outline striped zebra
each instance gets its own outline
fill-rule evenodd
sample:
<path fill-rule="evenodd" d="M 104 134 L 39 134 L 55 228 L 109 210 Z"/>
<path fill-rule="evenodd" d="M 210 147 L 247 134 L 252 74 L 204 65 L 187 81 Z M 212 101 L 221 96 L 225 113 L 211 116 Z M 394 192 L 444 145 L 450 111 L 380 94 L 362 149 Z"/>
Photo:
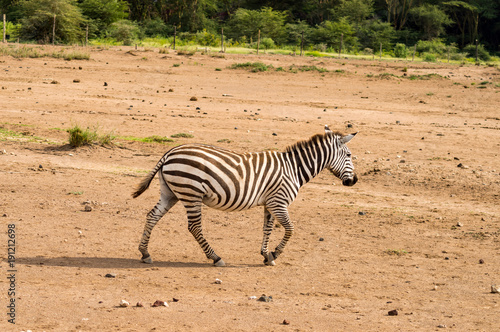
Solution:
<path fill-rule="evenodd" d="M 294 230 L 287 208 L 295 199 L 300 188 L 326 168 L 342 181 L 343 185 L 352 186 L 358 181 L 354 172 L 350 151 L 346 145 L 356 134 L 344 135 L 333 132 L 325 125 L 325 134 L 318 134 L 307 140 L 298 142 L 286 148 L 285 152 L 269 151 L 243 154 L 210 145 L 196 144 L 182 145 L 171 149 L 160 159 L 154 168 L 140 184 L 132 195 L 135 199 L 148 188 L 156 173 L 159 173 L 161 196 L 157 204 L 147 215 L 147 219 L 139 248 L 142 255 L 141 262 L 152 263 L 151 257 L 148 251 L 148 245 L 151 233 L 157 222 L 179 201 L 183 204 L 187 212 L 189 230 L 198 242 L 208 259 L 212 259 L 215 266 L 225 266 L 224 261 L 216 254 L 203 235 L 201 219 L 202 203 L 215 209 L 227 211 L 239 211 L 258 206 L 264 206 L 264 217 L 263 238 L 261 250 L 266 265 L 275 265 L 275 260 L 283 251 Z M 268 243 L 275 219 L 285 228 L 284 237 L 273 252 L 269 252 Z"/>

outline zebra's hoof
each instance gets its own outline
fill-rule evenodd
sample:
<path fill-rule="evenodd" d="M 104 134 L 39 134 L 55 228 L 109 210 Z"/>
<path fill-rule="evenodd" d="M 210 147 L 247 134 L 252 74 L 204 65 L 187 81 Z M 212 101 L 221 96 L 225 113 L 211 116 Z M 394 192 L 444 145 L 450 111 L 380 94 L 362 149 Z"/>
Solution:
<path fill-rule="evenodd" d="M 141 258 L 141 262 L 147 264 L 152 264 L 152 261 L 151 256 L 147 256 L 149 257 L 145 257 Z"/>
<path fill-rule="evenodd" d="M 224 267 L 226 265 L 224 261 L 221 259 L 220 259 L 216 262 L 214 262 L 214 266 L 219 267 Z"/>
<path fill-rule="evenodd" d="M 269 253 L 267 258 L 265 258 L 264 263 L 266 265 L 271 266 L 275 266 L 275 262 L 274 261 L 275 257 L 274 257 L 273 253 Z"/>
<path fill-rule="evenodd" d="M 264 264 L 270 266 L 274 266 L 276 265 L 274 261 L 271 261 L 267 260 L 263 263 L 266 263 Z"/>

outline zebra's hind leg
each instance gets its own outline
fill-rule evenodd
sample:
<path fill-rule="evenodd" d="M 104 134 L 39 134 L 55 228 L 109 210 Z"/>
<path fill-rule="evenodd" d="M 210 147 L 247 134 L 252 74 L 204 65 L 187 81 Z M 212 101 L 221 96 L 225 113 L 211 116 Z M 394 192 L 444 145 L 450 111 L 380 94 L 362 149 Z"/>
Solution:
<path fill-rule="evenodd" d="M 152 230 L 156 224 L 178 201 L 178 200 L 174 193 L 168 188 L 168 186 L 161 181 L 161 195 L 160 199 L 153 209 L 147 214 L 147 219 L 139 246 L 139 250 L 142 255 L 141 262 L 151 264 L 152 260 L 150 255 L 148 251 L 148 246 Z"/>
<path fill-rule="evenodd" d="M 217 255 L 208 243 L 203 234 L 201 220 L 201 199 L 199 203 L 189 202 L 183 202 L 185 206 L 187 212 L 188 222 L 188 229 L 197 241 L 208 259 L 212 259 L 215 266 L 220 267 L 225 266 L 225 262 Z"/>
<path fill-rule="evenodd" d="M 268 208 L 264 208 L 264 217 L 263 236 L 263 240 L 262 244 L 261 253 L 264 257 L 264 264 L 268 265 L 273 266 L 275 265 L 273 253 L 269 253 L 268 246 L 270 236 L 273 228 L 274 222 L 274 218 L 271 213 L 266 209 Z"/>

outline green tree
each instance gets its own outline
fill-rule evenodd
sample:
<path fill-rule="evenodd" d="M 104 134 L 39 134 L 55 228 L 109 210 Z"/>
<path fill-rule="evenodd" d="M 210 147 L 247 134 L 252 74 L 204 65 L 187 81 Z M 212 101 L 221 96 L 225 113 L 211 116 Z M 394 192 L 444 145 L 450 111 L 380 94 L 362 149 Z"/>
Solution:
<path fill-rule="evenodd" d="M 140 29 L 137 23 L 127 20 L 121 20 L 111 24 L 109 34 L 109 36 L 126 45 L 131 45 L 135 39 L 139 38 L 140 34 Z"/>
<path fill-rule="evenodd" d="M 19 33 L 19 37 L 23 40 L 34 40 L 43 43 L 47 43 L 51 41 L 54 21 L 54 15 L 56 15 L 56 22 L 55 31 L 56 41 L 66 43 L 81 41 L 83 34 L 82 26 L 85 20 L 75 0 L 22 0 L 18 2 L 19 13 L 23 16 L 20 20 L 21 26 Z"/>
<path fill-rule="evenodd" d="M 436 5 L 425 4 L 423 5 L 412 9 L 410 12 L 417 26 L 419 26 L 422 32 L 423 37 L 427 40 L 439 37 L 444 31 L 445 26 L 450 26 L 453 22 L 446 13 L 442 10 Z"/>
<path fill-rule="evenodd" d="M 271 8 L 265 7 L 259 10 L 249 10 L 240 8 L 235 13 L 229 22 L 229 34 L 231 38 L 239 38 L 243 36 L 256 40 L 259 29 L 261 32 L 261 37 L 266 37 L 271 38 L 276 42 L 281 43 L 285 35 L 285 25 L 286 14 L 283 12 L 275 11 Z"/>
<path fill-rule="evenodd" d="M 382 44 L 382 48 L 387 50 L 391 48 L 391 43 L 395 36 L 396 32 L 394 28 L 390 23 L 386 22 L 382 22 L 379 20 L 372 20 L 368 21 L 365 21 L 363 25 L 359 28 L 358 34 L 360 42 L 363 48 L 372 48 L 373 50 L 377 50 L 380 48 L 380 44 Z"/>
<path fill-rule="evenodd" d="M 333 47 L 338 49 L 340 46 L 341 36 L 343 33 L 343 48 L 358 49 L 358 40 L 355 34 L 355 31 L 352 25 L 348 22 L 346 18 L 341 18 L 337 21 L 325 21 L 318 25 L 312 35 L 313 40 L 315 44 L 319 44 L 324 43 L 329 47 Z"/>
<path fill-rule="evenodd" d="M 91 26 L 93 31 L 96 31 L 98 35 L 103 35 L 105 30 L 113 23 L 126 18 L 128 15 L 128 2 L 121 0 L 83 0 L 78 4 L 83 15 L 87 17 Z"/>
<path fill-rule="evenodd" d="M 365 20 L 373 15 L 374 10 L 373 8 L 374 0 L 341 0 L 340 5 L 331 11 L 338 17 L 346 17 L 348 21 L 358 26 Z"/>

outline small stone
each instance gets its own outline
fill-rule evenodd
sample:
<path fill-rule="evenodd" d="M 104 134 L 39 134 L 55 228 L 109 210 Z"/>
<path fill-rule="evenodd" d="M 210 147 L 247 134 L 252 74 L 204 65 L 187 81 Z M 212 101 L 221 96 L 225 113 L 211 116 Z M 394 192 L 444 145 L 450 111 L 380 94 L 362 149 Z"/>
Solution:
<path fill-rule="evenodd" d="M 196 110 L 201 110 L 201 108 L 200 107 L 196 107 Z"/>
<path fill-rule="evenodd" d="M 390 310 L 388 313 L 389 316 L 396 316 L 398 315 L 398 311 L 396 310 Z"/>
<path fill-rule="evenodd" d="M 500 292 L 500 286 L 495 285 L 491 285 L 491 293 L 494 293 L 499 294 Z"/>
<path fill-rule="evenodd" d="M 256 301 L 265 302 L 271 302 L 272 300 L 272 296 L 267 296 L 264 294 Z"/>
<path fill-rule="evenodd" d="M 172 301 L 175 302 L 179 302 L 179 299 L 175 298 L 173 298 Z"/>
<path fill-rule="evenodd" d="M 194 96 L 190 98 L 190 101 L 197 101 L 198 100 L 197 97 Z"/>
<path fill-rule="evenodd" d="M 167 302 L 158 300 L 156 300 L 152 305 L 152 307 L 158 307 L 162 306 L 164 307 L 168 307 L 168 306 Z"/>
<path fill-rule="evenodd" d="M 104 276 L 107 278 L 116 278 L 116 274 L 112 273 L 109 273 Z"/>
<path fill-rule="evenodd" d="M 483 264 L 486 262 L 482 259 L 480 259 L 479 262 L 479 264 Z"/>
<path fill-rule="evenodd" d="M 463 227 L 463 223 L 459 222 L 455 225 L 458 227 Z"/>
<path fill-rule="evenodd" d="M 92 207 L 90 205 L 86 205 L 84 209 L 85 212 L 91 212 L 92 211 Z"/>
<path fill-rule="evenodd" d="M 141 302 L 137 302 L 136 307 L 144 307 L 143 303 Z"/>
<path fill-rule="evenodd" d="M 40 164 L 38 168 L 41 169 L 43 169 L 43 166 Z"/>
<path fill-rule="evenodd" d="M 222 281 L 220 279 L 216 279 L 214 283 L 217 284 L 222 284 Z"/>
<path fill-rule="evenodd" d="M 358 215 L 364 216 L 362 215 L 366 215 L 366 212 L 360 211 L 359 210 Z"/>
<path fill-rule="evenodd" d="M 324 241 L 324 238 L 320 237 L 319 240 L 320 242 Z"/>
<path fill-rule="evenodd" d="M 108 83 L 106 82 L 104 82 L 103 86 L 108 86 Z"/>
<path fill-rule="evenodd" d="M 249 296 L 248 299 L 251 300 L 257 299 L 257 297 L 255 296 Z"/>
<path fill-rule="evenodd" d="M 75 79 L 74 78 L 73 83 L 80 83 L 81 82 L 80 79 Z"/>
<path fill-rule="evenodd" d="M 348 125 L 347 123 L 347 128 L 352 128 L 353 126 L 353 125 L 349 123 Z"/>
<path fill-rule="evenodd" d="M 446 328 L 447 326 L 443 324 L 440 324 L 436 327 L 441 328 Z"/>
<path fill-rule="evenodd" d="M 170 92 L 174 92 L 174 89 L 171 88 L 167 91 Z"/>
<path fill-rule="evenodd" d="M 284 319 L 282 323 L 284 325 L 289 325 L 290 324 L 289 320 L 285 319 Z"/>
<path fill-rule="evenodd" d="M 272 136 L 277 136 L 277 133 L 273 133 Z"/>
<path fill-rule="evenodd" d="M 120 307 L 127 307 L 131 304 L 125 300 L 121 300 L 120 303 Z"/>

